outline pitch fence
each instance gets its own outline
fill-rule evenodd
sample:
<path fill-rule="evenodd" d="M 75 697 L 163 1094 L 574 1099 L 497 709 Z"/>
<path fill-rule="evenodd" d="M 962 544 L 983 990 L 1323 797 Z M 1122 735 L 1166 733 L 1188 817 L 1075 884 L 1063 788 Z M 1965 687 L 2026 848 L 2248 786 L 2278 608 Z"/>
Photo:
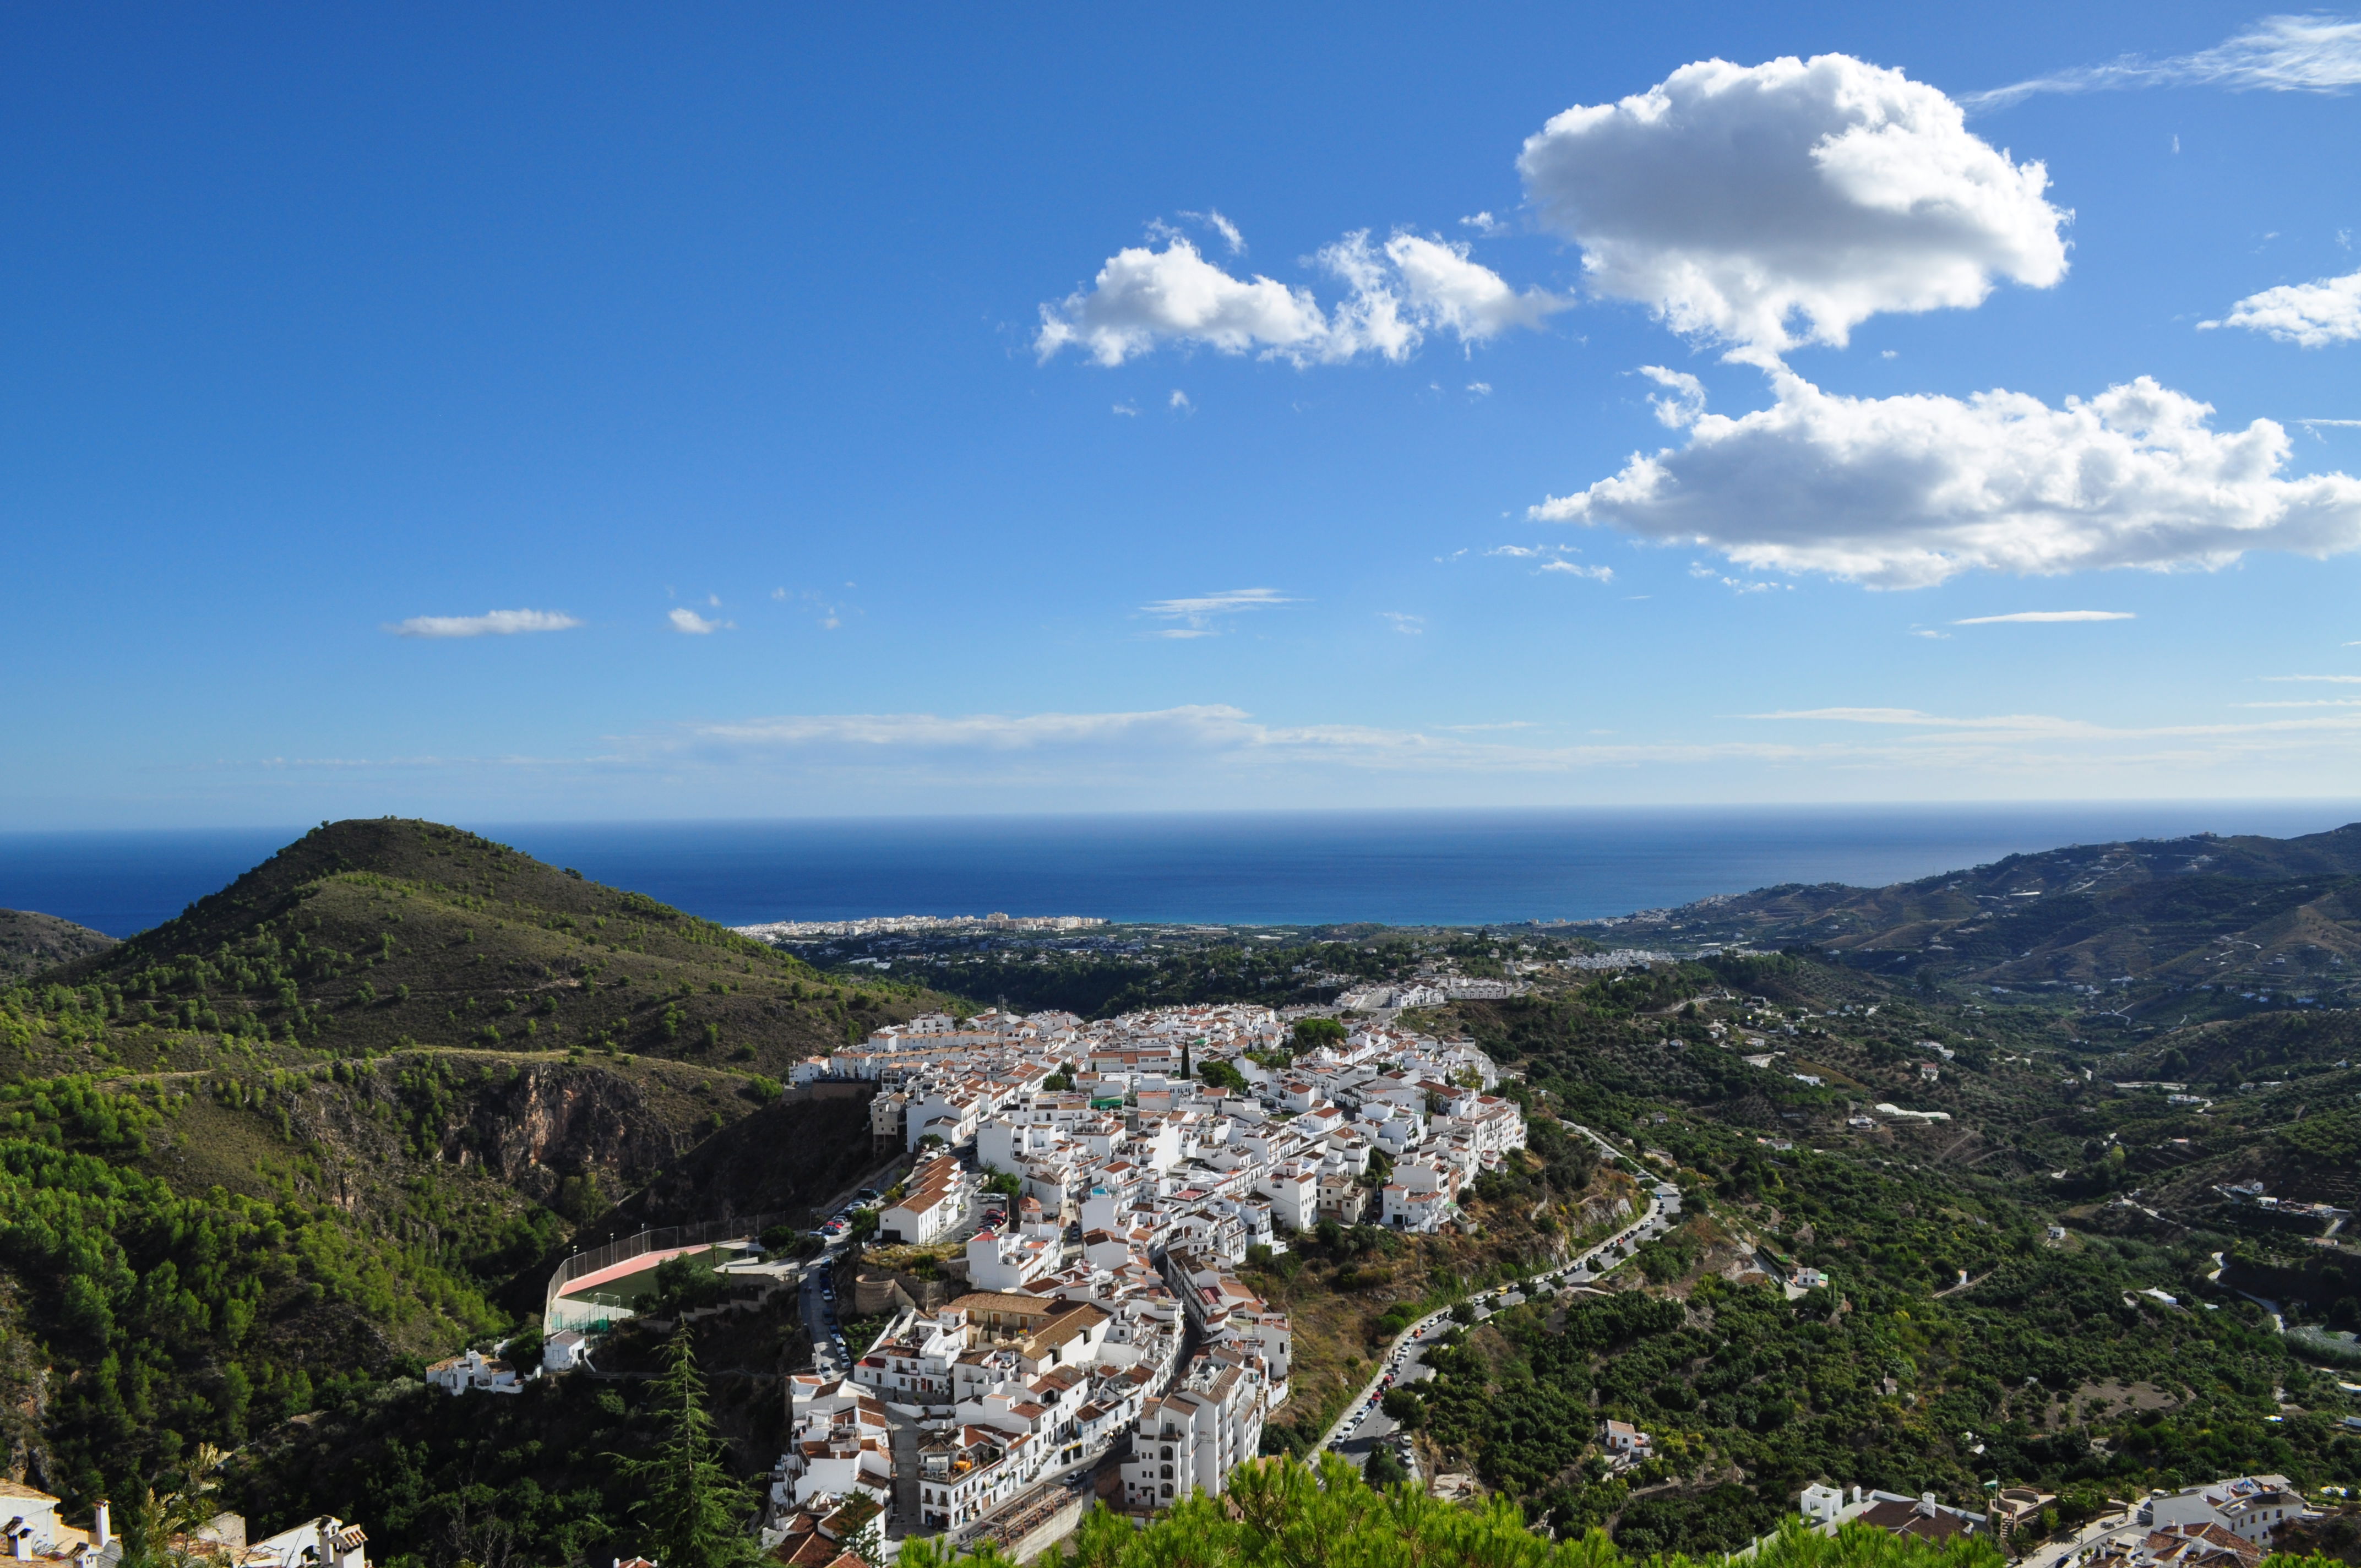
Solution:
<path fill-rule="evenodd" d="M 675 1252 L 755 1237 L 785 1216 L 774 1212 L 730 1217 L 691 1224 L 651 1228 L 570 1255 L 555 1270 L 545 1292 L 543 1320 L 544 1335 L 570 1328 L 588 1332 L 602 1332 L 616 1321 L 634 1314 L 619 1302 L 599 1303 L 594 1300 L 563 1300 L 576 1282 L 653 1253 Z"/>

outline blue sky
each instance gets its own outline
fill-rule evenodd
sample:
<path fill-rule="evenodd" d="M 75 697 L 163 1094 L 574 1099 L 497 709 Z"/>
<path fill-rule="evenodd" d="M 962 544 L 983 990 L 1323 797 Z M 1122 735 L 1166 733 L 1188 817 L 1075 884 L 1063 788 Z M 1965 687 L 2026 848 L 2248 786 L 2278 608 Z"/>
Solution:
<path fill-rule="evenodd" d="M 2361 22 L 2245 6 L 1948 6 L 1190 9 L 1186 15 L 754 7 L 25 9 L 0 17 L 2 669 L 9 698 L 0 824 L 18 828 L 277 822 L 386 811 L 489 820 L 1062 809 L 2354 795 L 2361 742 Z"/>

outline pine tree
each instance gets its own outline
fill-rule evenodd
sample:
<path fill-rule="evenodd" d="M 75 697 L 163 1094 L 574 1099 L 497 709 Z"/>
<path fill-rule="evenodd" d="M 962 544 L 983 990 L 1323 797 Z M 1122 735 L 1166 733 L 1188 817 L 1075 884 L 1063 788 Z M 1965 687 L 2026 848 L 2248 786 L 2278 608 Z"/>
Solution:
<path fill-rule="evenodd" d="M 663 1568 L 739 1568 L 758 1559 L 756 1544 L 741 1527 L 754 1502 L 751 1493 L 728 1472 L 687 1332 L 676 1332 L 663 1352 L 664 1369 L 654 1384 L 654 1414 L 664 1432 L 652 1456 L 641 1459 L 617 1458 L 621 1479 L 642 1496 L 631 1510 L 646 1531 L 641 1551 Z"/>

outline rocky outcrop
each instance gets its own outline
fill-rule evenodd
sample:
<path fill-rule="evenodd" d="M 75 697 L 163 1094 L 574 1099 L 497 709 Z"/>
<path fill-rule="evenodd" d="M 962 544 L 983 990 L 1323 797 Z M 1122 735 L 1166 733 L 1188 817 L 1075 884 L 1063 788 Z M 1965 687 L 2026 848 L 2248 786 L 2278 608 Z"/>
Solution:
<path fill-rule="evenodd" d="M 610 1190 L 631 1188 L 681 1153 L 683 1144 L 653 1112 L 639 1086 L 625 1076 L 585 1065 L 533 1064 L 519 1068 L 512 1079 L 480 1094 L 465 1122 L 454 1127 L 445 1141 L 445 1157 L 464 1165 L 473 1160 L 519 1190 L 544 1201 L 563 1178 L 596 1169 L 611 1177 Z"/>

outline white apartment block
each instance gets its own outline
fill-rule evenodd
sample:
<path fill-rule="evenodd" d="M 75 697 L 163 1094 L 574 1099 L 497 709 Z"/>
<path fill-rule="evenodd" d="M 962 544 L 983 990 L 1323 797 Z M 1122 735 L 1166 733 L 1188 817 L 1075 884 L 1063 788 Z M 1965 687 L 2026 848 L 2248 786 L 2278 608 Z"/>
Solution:
<path fill-rule="evenodd" d="M 1132 1457 L 1120 1467 L 1125 1506 L 1139 1512 L 1169 1508 L 1197 1491 L 1220 1495 L 1233 1468 L 1258 1454 L 1262 1431 L 1271 1408 L 1265 1370 L 1252 1359 L 1212 1351 L 1199 1356 L 1180 1387 L 1162 1398 L 1144 1403 L 1133 1431 Z"/>
<path fill-rule="evenodd" d="M 955 1158 L 945 1154 L 921 1160 L 903 1183 L 903 1196 L 885 1206 L 880 1213 L 879 1234 L 884 1240 L 917 1245 L 930 1244 L 950 1234 L 966 1219 L 971 1204 L 971 1181 Z"/>

